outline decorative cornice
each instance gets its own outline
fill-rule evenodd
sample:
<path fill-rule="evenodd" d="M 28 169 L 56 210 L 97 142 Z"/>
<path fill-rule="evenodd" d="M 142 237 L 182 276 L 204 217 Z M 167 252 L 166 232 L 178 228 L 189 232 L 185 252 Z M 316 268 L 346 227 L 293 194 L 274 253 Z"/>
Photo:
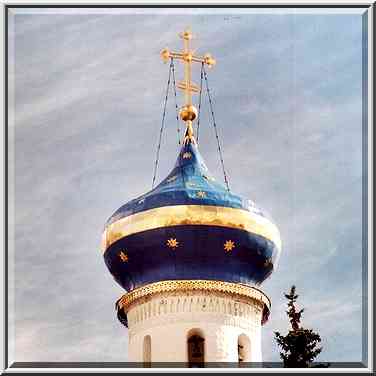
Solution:
<path fill-rule="evenodd" d="M 263 308 L 263 313 L 262 324 L 267 321 L 270 311 L 271 303 L 269 298 L 260 290 L 256 288 L 240 284 L 213 280 L 170 280 L 152 283 L 136 289 L 124 295 L 117 301 L 116 306 L 119 314 L 121 310 L 123 314 L 126 314 L 132 306 L 141 302 L 158 294 L 180 292 L 195 292 L 199 291 L 204 292 L 214 292 L 223 295 L 247 301 L 251 300 L 259 303 Z"/>
<path fill-rule="evenodd" d="M 196 322 L 198 327 L 204 323 L 233 326 L 249 331 L 256 332 L 260 329 L 262 318 L 263 304 L 255 300 L 249 300 L 241 299 L 211 291 L 207 292 L 196 291 L 194 292 L 175 292 L 171 293 L 151 296 L 145 301 L 140 301 L 131 307 L 127 313 L 128 333 L 131 336 L 148 329 L 161 326 L 178 323 Z"/>

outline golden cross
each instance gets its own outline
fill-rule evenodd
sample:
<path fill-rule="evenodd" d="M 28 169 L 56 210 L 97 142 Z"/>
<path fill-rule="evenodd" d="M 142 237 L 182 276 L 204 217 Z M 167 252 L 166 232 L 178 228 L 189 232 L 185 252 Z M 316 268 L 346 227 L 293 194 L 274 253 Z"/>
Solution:
<path fill-rule="evenodd" d="M 183 52 L 173 52 L 166 48 L 161 51 L 161 56 L 164 62 L 166 62 L 170 59 L 177 59 L 184 62 L 184 81 L 178 83 L 177 87 L 185 92 L 185 104 L 180 111 L 180 118 L 187 123 L 187 136 L 193 139 L 192 122 L 197 116 L 197 111 L 196 107 L 192 105 L 192 93 L 196 93 L 199 92 L 199 87 L 191 82 L 191 66 L 193 62 L 205 64 L 210 68 L 216 63 L 215 59 L 208 53 L 203 56 L 196 56 L 190 47 L 190 42 L 192 38 L 191 30 L 187 29 L 178 35 L 183 39 L 184 47 Z"/>

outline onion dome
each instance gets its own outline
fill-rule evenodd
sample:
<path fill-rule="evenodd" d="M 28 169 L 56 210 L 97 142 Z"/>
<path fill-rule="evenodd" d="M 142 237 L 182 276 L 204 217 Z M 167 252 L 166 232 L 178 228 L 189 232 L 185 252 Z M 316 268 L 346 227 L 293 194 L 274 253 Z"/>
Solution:
<path fill-rule="evenodd" d="M 202 57 L 194 55 L 189 46 L 189 42 L 192 36 L 188 30 L 180 35 L 184 42 L 184 51 L 180 53 L 171 52 L 167 49 L 162 50 L 162 58 L 166 60 L 171 59 L 170 72 L 173 67 L 173 59 L 180 59 L 185 65 L 185 79 L 177 85 L 185 92 L 186 104 L 180 109 L 180 118 L 187 124 L 183 144 L 174 167 L 170 173 L 157 187 L 120 207 L 107 221 L 102 238 L 102 245 L 105 263 L 116 281 L 128 292 L 138 288 L 155 282 L 177 280 L 211 280 L 255 286 L 263 282 L 272 272 L 279 257 L 281 246 L 280 234 L 277 228 L 265 214 L 251 202 L 233 193 L 226 187 L 214 180 L 198 150 L 193 134 L 192 122 L 197 117 L 198 111 L 192 104 L 192 92 L 197 92 L 197 86 L 191 82 L 191 62 L 197 62 L 210 67 L 216 63 L 209 53 Z"/>
<path fill-rule="evenodd" d="M 281 243 L 278 229 L 252 202 L 232 193 L 224 186 L 216 181 L 208 170 L 192 137 L 182 147 L 174 167 L 168 176 L 154 189 L 120 207 L 107 221 L 103 237 L 103 246 L 105 263 L 115 279 L 127 292 L 149 283 L 166 280 L 205 279 L 257 285 L 264 281 L 272 272 L 279 254 Z"/>

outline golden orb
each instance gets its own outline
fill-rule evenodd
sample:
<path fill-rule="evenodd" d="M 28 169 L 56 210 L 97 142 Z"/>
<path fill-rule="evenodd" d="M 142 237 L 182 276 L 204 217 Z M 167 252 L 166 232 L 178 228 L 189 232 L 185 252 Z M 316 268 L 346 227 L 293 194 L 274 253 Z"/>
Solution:
<path fill-rule="evenodd" d="M 190 30 L 186 30 L 182 33 L 179 33 L 179 36 L 184 39 L 187 40 L 191 40 L 193 36 Z"/>
<path fill-rule="evenodd" d="M 168 48 L 166 48 L 162 50 L 161 53 L 160 52 L 162 58 L 164 62 L 167 62 L 169 59 L 171 55 L 170 54 L 170 50 L 169 52 Z"/>
<path fill-rule="evenodd" d="M 180 111 L 180 118 L 184 121 L 193 121 L 197 116 L 198 112 L 195 106 L 191 105 L 186 105 L 182 107 Z"/>
<path fill-rule="evenodd" d="M 204 63 L 208 65 L 209 69 L 210 68 L 216 64 L 216 60 L 209 54 L 205 54 L 204 57 Z"/>

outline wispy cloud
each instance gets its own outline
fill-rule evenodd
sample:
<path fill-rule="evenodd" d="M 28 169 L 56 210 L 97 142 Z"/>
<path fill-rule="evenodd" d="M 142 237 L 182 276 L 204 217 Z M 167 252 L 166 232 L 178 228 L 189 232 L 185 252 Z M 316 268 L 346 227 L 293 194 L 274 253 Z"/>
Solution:
<path fill-rule="evenodd" d="M 16 214 L 15 291 L 16 361 L 126 361 L 127 333 L 115 317 L 114 302 L 122 293 L 106 269 L 99 250 L 101 232 L 105 221 L 119 206 L 150 188 L 168 67 L 161 63 L 158 54 L 163 47 L 179 48 L 177 33 L 187 23 L 184 14 L 169 17 L 168 11 L 149 16 L 139 9 L 138 14 L 71 13 L 17 12 L 11 16 L 10 80 L 14 94 L 15 132 L 15 196 Z M 273 330 L 287 330 L 283 293 L 296 283 L 301 296 L 301 304 L 306 308 L 305 323 L 320 332 L 325 347 L 320 360 L 360 360 L 362 335 L 361 330 L 361 165 L 361 54 L 361 15 L 269 14 L 222 13 L 205 11 L 192 14 L 190 25 L 199 38 L 194 42 L 200 53 L 212 52 L 219 62 L 209 75 L 231 189 L 253 200 L 272 214 L 281 231 L 284 247 L 278 270 L 263 286 L 273 303 L 271 318 L 263 332 L 263 360 L 278 360 L 278 350 L 273 340 Z M 177 139 L 173 102 L 169 106 L 165 138 L 163 142 L 159 178 L 172 168 L 176 157 Z M 214 135 L 204 103 L 200 148 L 211 170 L 220 180 L 221 172 Z M 199 72 L 194 71 L 194 80 L 199 81 Z M 177 80 L 182 70 L 177 67 Z"/>

